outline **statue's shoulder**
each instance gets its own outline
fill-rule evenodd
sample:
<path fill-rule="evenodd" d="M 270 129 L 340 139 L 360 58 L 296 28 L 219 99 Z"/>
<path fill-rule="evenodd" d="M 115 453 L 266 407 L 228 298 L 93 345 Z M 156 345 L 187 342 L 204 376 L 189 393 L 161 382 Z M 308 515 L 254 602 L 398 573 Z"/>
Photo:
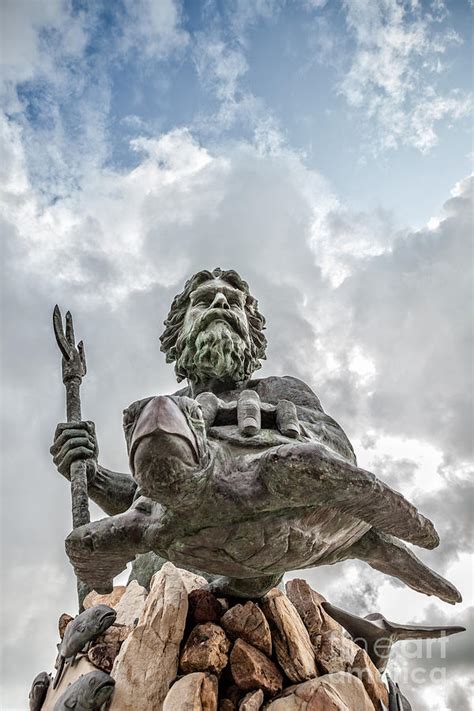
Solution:
<path fill-rule="evenodd" d="M 251 381 L 250 386 L 257 391 L 263 401 L 274 404 L 283 399 L 289 400 L 298 406 L 323 411 L 319 398 L 308 385 L 298 378 L 291 376 L 273 376 Z"/>

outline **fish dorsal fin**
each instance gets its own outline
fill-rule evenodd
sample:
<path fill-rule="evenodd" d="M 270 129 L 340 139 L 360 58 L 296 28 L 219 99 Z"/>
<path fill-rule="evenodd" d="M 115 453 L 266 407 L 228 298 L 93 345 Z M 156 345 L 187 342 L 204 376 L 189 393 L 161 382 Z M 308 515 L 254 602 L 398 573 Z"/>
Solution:
<path fill-rule="evenodd" d="M 322 602 L 322 607 L 328 614 L 348 631 L 354 639 L 363 639 L 369 641 L 375 640 L 380 636 L 382 628 L 374 622 L 366 618 L 360 617 L 339 608 L 327 602 Z"/>
<path fill-rule="evenodd" d="M 376 626 L 381 630 L 388 631 L 392 631 L 392 623 L 387 620 L 381 613 L 371 613 L 368 615 L 366 615 L 364 619 L 371 622 L 372 624 Z"/>

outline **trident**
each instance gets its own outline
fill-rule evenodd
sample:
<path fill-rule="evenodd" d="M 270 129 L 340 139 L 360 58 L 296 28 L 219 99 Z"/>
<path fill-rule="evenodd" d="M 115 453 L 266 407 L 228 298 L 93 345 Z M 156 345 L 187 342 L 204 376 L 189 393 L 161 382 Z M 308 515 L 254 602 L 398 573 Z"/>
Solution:
<path fill-rule="evenodd" d="M 65 316 L 65 331 L 64 332 L 60 309 L 56 304 L 53 314 L 53 327 L 56 340 L 62 355 L 62 378 L 66 391 L 66 400 L 67 422 L 78 422 L 82 420 L 81 411 L 80 386 L 86 372 L 86 363 L 83 343 L 81 340 L 76 346 L 75 341 L 72 314 L 68 311 Z M 90 522 L 90 518 L 88 498 L 86 461 L 78 460 L 71 463 L 70 470 L 72 509 L 72 521 L 74 529 Z M 77 578 L 77 587 L 79 603 L 79 611 L 83 610 L 83 600 L 91 588 Z"/>

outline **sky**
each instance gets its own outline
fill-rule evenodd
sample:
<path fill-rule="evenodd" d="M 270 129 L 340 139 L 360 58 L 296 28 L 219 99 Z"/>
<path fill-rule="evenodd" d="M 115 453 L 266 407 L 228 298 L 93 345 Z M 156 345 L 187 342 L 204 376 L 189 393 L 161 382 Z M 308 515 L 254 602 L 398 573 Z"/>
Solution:
<path fill-rule="evenodd" d="M 440 548 L 419 555 L 460 589 L 465 600 L 454 607 L 422 595 L 356 561 L 299 572 L 333 603 L 360 614 L 380 611 L 395 622 L 468 625 L 472 617 L 472 295 L 472 139 L 471 6 L 467 0 L 204 0 L 185 3 L 178 0 L 3 0 L 1 23 L 2 158 L 1 162 L 2 306 L 2 710 L 23 711 L 33 676 L 54 663 L 58 615 L 76 610 L 74 577 L 62 544 L 71 527 L 69 487 L 52 465 L 49 450 L 56 424 L 64 419 L 64 394 L 50 317 L 55 303 L 73 312 L 78 336 L 85 342 L 89 370 L 82 387 L 84 417 L 96 421 L 101 464 L 120 471 L 128 467 L 120 414 L 133 400 L 175 390 L 173 368 L 165 363 L 158 339 L 173 296 L 195 270 L 218 267 L 237 269 L 248 282 L 267 320 L 268 358 L 259 375 L 295 375 L 308 383 L 351 439 L 361 464 L 406 496 L 433 520 L 441 536 Z M 467 633 L 431 647 L 399 645 L 391 660 L 391 671 L 417 711 L 466 711 L 472 707 L 472 643 Z M 104 515 L 92 504 L 93 518 Z"/>

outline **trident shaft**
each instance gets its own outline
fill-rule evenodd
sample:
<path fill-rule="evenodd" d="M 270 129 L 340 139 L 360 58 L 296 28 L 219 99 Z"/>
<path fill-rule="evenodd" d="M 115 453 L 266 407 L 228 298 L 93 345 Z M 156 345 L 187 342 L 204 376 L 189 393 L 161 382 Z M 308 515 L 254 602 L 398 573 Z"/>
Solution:
<path fill-rule="evenodd" d="M 80 388 L 82 380 L 86 373 L 86 365 L 83 342 L 81 340 L 76 346 L 75 341 L 72 314 L 68 311 L 65 318 L 65 329 L 63 328 L 62 317 L 58 306 L 56 304 L 53 314 L 53 325 L 55 337 L 59 348 L 62 354 L 62 377 L 66 392 L 66 401 L 67 421 L 72 423 L 81 421 L 82 417 L 81 412 Z M 70 469 L 70 473 L 72 508 L 72 517 L 73 529 L 90 522 L 87 482 L 87 473 L 86 462 L 82 460 L 72 462 Z M 78 579 L 77 584 L 79 603 L 79 610 L 81 611 L 84 598 L 89 591 L 88 587 Z"/>

